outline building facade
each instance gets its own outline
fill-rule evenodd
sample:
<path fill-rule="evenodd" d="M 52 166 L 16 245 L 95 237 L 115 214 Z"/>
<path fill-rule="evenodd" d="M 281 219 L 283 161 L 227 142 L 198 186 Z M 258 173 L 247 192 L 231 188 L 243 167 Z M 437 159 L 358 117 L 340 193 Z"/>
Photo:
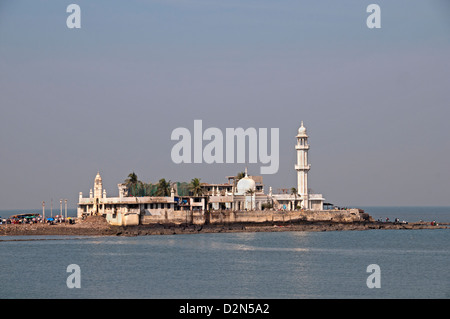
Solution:
<path fill-rule="evenodd" d="M 173 187 L 170 196 L 146 196 L 140 197 L 128 196 L 127 187 L 125 184 L 118 184 L 119 193 L 118 197 L 106 197 L 106 190 L 103 188 L 101 175 L 98 172 L 94 181 L 94 192 L 91 188 L 89 197 L 85 198 L 80 191 L 77 212 L 77 218 L 83 218 L 86 216 L 104 216 L 109 223 L 113 225 L 137 225 L 141 223 L 144 216 L 159 216 L 171 211 L 193 211 L 198 210 L 203 211 L 206 206 L 207 196 L 177 196 Z"/>

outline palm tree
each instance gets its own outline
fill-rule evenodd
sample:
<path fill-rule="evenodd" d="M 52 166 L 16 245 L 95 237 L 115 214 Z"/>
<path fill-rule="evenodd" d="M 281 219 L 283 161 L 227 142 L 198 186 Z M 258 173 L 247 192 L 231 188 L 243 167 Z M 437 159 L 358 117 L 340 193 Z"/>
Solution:
<path fill-rule="evenodd" d="M 241 172 L 237 174 L 234 179 L 234 186 L 233 184 L 234 189 L 236 189 L 237 183 L 239 180 L 245 177 L 245 172 Z"/>
<path fill-rule="evenodd" d="M 245 177 L 245 172 L 241 172 L 237 174 L 236 177 L 236 181 L 238 181 L 244 177 Z"/>
<path fill-rule="evenodd" d="M 202 195 L 202 190 L 199 178 L 193 178 L 190 183 L 189 186 L 190 190 L 193 192 L 194 196 L 197 196 Z"/>
<path fill-rule="evenodd" d="M 295 200 L 294 201 L 294 209 L 292 210 L 295 210 L 297 206 L 296 207 L 297 197 L 297 189 L 294 187 L 292 187 L 291 190 L 291 195 L 294 195 Z"/>
<path fill-rule="evenodd" d="M 134 171 L 133 172 L 129 174 L 127 179 L 125 180 L 125 184 L 129 185 L 132 184 L 132 185 L 137 183 L 138 182 L 138 178 Z"/>
<path fill-rule="evenodd" d="M 130 195 L 132 196 L 136 196 L 137 189 L 137 185 L 141 182 L 138 179 L 138 178 L 134 171 L 133 172 L 129 174 L 127 179 L 125 181 L 125 185 L 126 185 Z"/>
<path fill-rule="evenodd" d="M 162 179 L 160 179 L 157 185 L 157 189 L 156 194 L 158 196 L 170 196 L 171 191 L 170 190 L 170 181 L 166 181 L 163 177 Z"/>

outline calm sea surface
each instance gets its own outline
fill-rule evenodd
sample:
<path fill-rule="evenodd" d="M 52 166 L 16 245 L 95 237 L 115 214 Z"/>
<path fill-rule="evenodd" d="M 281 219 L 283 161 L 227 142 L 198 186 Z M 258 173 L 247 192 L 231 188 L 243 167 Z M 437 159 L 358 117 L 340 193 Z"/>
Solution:
<path fill-rule="evenodd" d="M 450 230 L 384 230 L 320 232 L 236 233 L 132 237 L 72 237 L 50 236 L 0 237 L 0 298 L 351 298 L 450 298 Z M 409 211 L 398 208 L 377 208 L 380 217 L 364 208 L 376 218 L 398 218 L 411 221 L 422 219 L 443 222 L 450 220 L 449 208 L 422 208 L 422 213 L 426 211 L 430 214 L 426 216 L 413 209 Z M 368 276 L 367 265 L 379 264 L 381 288 L 368 289 L 366 282 Z M 66 268 L 73 263 L 80 267 L 81 288 L 69 289 L 65 283 L 70 274 Z"/>

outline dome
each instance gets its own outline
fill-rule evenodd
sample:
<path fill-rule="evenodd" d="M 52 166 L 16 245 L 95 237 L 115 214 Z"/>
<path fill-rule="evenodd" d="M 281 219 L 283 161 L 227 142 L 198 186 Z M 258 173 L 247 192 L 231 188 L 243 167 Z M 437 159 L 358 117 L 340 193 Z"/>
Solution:
<path fill-rule="evenodd" d="M 245 195 L 248 190 L 250 189 L 254 191 L 256 190 L 256 185 L 255 181 L 247 176 L 247 174 L 246 173 L 245 177 L 240 179 L 237 184 L 237 194 L 244 195 Z"/>
<path fill-rule="evenodd" d="M 306 135 L 306 129 L 303 125 L 303 121 L 301 122 L 301 126 L 298 130 L 298 135 Z"/>

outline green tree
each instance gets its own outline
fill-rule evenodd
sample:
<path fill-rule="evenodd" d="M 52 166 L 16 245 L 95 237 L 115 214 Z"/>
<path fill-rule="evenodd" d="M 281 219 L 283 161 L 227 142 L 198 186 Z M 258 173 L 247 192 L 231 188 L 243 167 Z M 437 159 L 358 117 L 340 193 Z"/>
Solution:
<path fill-rule="evenodd" d="M 138 180 L 138 178 L 136 174 L 134 173 L 136 172 L 133 172 L 129 174 L 127 180 L 126 178 L 125 183 L 128 187 L 128 185 L 133 185 L 137 184 Z"/>
<path fill-rule="evenodd" d="M 184 182 L 177 182 L 177 187 L 178 195 L 181 196 L 187 196 L 189 195 L 190 187 L 190 183 Z"/>
<path fill-rule="evenodd" d="M 236 177 L 236 181 L 237 181 L 243 178 L 244 176 L 245 178 L 245 172 L 241 172 L 237 174 Z"/>
<path fill-rule="evenodd" d="M 245 172 L 239 172 L 236 176 L 235 175 L 234 184 L 235 189 L 239 180 L 245 177 Z"/>
<path fill-rule="evenodd" d="M 158 196 L 170 196 L 171 193 L 170 188 L 170 181 L 166 181 L 163 177 L 162 179 L 160 179 L 157 185 L 157 189 L 156 194 Z"/>
<path fill-rule="evenodd" d="M 139 181 L 137 175 L 134 173 L 136 172 L 133 172 L 129 174 L 127 179 L 125 180 L 125 184 L 128 190 L 129 195 L 132 196 L 138 196 L 140 186 L 141 182 Z"/>
<path fill-rule="evenodd" d="M 189 186 L 190 191 L 192 191 L 195 197 L 196 196 L 202 195 L 202 190 L 200 180 L 199 178 L 193 178 L 190 183 Z"/>
<path fill-rule="evenodd" d="M 155 195 L 157 191 L 157 186 L 156 184 L 148 183 L 149 184 L 145 184 L 145 196 L 155 196 Z"/>

